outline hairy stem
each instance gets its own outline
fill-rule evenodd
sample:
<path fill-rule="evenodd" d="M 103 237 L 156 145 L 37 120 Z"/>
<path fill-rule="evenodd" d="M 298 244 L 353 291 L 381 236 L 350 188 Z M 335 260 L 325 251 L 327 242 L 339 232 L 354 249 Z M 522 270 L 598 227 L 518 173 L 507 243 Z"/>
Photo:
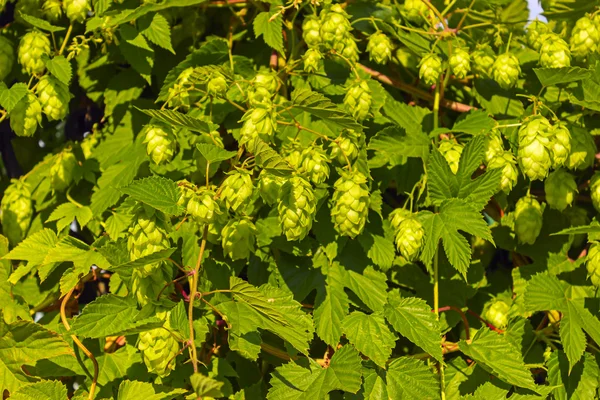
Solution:
<path fill-rule="evenodd" d="M 193 311 L 194 301 L 198 292 L 197 292 L 199 280 L 200 270 L 204 253 L 206 246 L 208 231 L 208 225 L 204 226 L 203 236 L 201 244 L 199 256 L 192 276 L 191 289 L 188 310 L 188 316 L 190 332 L 190 337 L 189 339 L 191 351 L 193 369 L 196 374 L 198 371 L 198 361 L 197 350 L 194 341 Z"/>

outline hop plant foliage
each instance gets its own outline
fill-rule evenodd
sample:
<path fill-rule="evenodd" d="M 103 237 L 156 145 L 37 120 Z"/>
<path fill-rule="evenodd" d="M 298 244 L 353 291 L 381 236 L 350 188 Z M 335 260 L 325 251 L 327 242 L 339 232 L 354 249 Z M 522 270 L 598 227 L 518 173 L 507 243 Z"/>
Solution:
<path fill-rule="evenodd" d="M 15 57 L 13 45 L 11 41 L 7 38 L 3 36 L 0 36 L 0 81 L 4 80 L 11 72 L 13 68 Z"/>
<path fill-rule="evenodd" d="M 525 244 L 533 245 L 536 241 L 540 233 L 543 222 L 543 209 L 541 204 L 537 200 L 530 196 L 525 196 L 518 200 L 515 207 L 515 232 L 519 242 Z"/>

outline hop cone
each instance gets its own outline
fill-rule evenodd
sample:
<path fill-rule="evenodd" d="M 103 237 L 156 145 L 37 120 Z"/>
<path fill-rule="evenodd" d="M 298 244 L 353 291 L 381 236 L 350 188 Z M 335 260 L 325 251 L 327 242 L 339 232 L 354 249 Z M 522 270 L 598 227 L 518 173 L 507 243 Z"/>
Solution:
<path fill-rule="evenodd" d="M 344 98 L 344 105 L 349 112 L 356 120 L 361 121 L 367 117 L 371 106 L 372 100 L 371 91 L 366 80 L 361 80 L 350 87 Z"/>
<path fill-rule="evenodd" d="M 229 174 L 222 184 L 222 189 L 221 196 L 227 207 L 236 212 L 240 207 L 245 206 L 252 195 L 254 187 L 252 181 L 250 173 L 244 170 L 235 170 Z"/>
<path fill-rule="evenodd" d="M 575 127 L 571 131 L 571 151 L 564 165 L 570 169 L 576 169 L 583 170 L 592 167 L 595 159 L 596 150 L 596 145 L 594 139 L 590 133 L 584 129 Z"/>
<path fill-rule="evenodd" d="M 207 189 L 203 189 L 196 193 L 195 193 L 190 197 L 186 207 L 187 214 L 193 217 L 195 221 L 201 224 L 209 224 L 213 222 L 216 215 L 221 213 L 218 203 L 214 200 L 215 194 L 212 190 Z"/>
<path fill-rule="evenodd" d="M 87 17 L 89 11 L 91 11 L 91 7 L 90 0 L 63 0 L 63 4 L 64 12 L 71 22 L 83 22 Z"/>
<path fill-rule="evenodd" d="M 336 42 L 339 49 L 340 44 L 346 38 L 346 34 L 350 32 L 352 28 L 348 19 L 348 15 L 339 4 L 335 4 L 328 10 L 323 10 L 322 12 L 320 30 L 320 34 L 322 41 L 330 47 L 336 49 Z"/>
<path fill-rule="evenodd" d="M 71 150 L 66 150 L 60 153 L 50 168 L 50 176 L 52 188 L 56 191 L 63 191 L 69 186 L 73 179 L 73 173 L 78 164 L 76 157 Z"/>
<path fill-rule="evenodd" d="M 597 287 L 600 286 L 600 243 L 594 242 L 590 247 L 588 252 L 587 261 L 586 267 L 588 272 L 588 275 L 593 285 Z"/>
<path fill-rule="evenodd" d="M 534 244 L 542 228 L 543 216 L 543 209 L 539 202 L 529 195 L 518 200 L 515 207 L 515 230 L 519 243 L 526 244 Z"/>
<path fill-rule="evenodd" d="M 450 66 L 453 73 L 458 79 L 463 79 L 467 76 L 471 69 L 471 57 L 469 53 L 463 49 L 459 48 L 455 48 L 449 60 Z"/>
<path fill-rule="evenodd" d="M 353 62 L 358 62 L 360 55 L 357 45 L 352 34 L 348 33 L 341 42 L 335 43 L 334 49 L 347 59 Z"/>
<path fill-rule="evenodd" d="M 510 89 L 516 84 L 521 71 L 518 59 L 512 53 L 505 53 L 498 56 L 492 67 L 494 80 L 498 83 L 501 88 L 506 89 Z"/>
<path fill-rule="evenodd" d="M 305 72 L 310 73 L 314 73 L 318 71 L 321 63 L 322 57 L 321 53 L 317 49 L 309 48 L 305 53 L 303 57 L 303 67 Z"/>
<path fill-rule="evenodd" d="M 14 62 L 14 52 L 12 42 L 4 36 L 0 35 L 0 81 L 2 81 L 11 73 Z"/>
<path fill-rule="evenodd" d="M 166 220 L 163 214 L 158 211 L 148 211 L 144 206 L 139 206 L 136 211 L 134 221 L 129 230 L 128 242 L 127 242 L 130 259 L 135 260 L 140 258 L 169 248 L 170 244 L 168 237 Z M 153 274 L 160 267 L 160 263 L 155 263 L 146 265 L 140 270 L 145 277 Z"/>
<path fill-rule="evenodd" d="M 475 73 L 482 76 L 487 77 L 492 75 L 492 68 L 495 61 L 495 55 L 489 46 L 487 46 L 479 50 L 477 50 L 472 54 L 473 68 Z"/>
<path fill-rule="evenodd" d="M 530 117 L 524 121 L 519 130 L 518 137 L 518 159 L 519 165 L 523 173 L 527 175 L 532 180 L 543 180 L 548 174 L 551 164 L 550 139 L 553 133 L 552 128 L 548 120 L 542 116 L 538 115 Z"/>
<path fill-rule="evenodd" d="M 441 141 L 438 148 L 443 157 L 445 158 L 452 172 L 455 174 L 457 173 L 459 167 L 460 159 L 463 149 L 462 145 L 453 140 L 445 139 Z"/>
<path fill-rule="evenodd" d="M 87 135 L 81 143 L 81 148 L 84 155 L 84 158 L 87 159 L 91 158 L 94 149 L 99 142 L 99 140 L 98 135 L 92 134 L 91 135 Z"/>
<path fill-rule="evenodd" d="M 213 72 L 207 84 L 207 89 L 210 94 L 215 95 L 222 95 L 227 92 L 228 86 L 226 78 L 221 73 L 217 72 Z"/>
<path fill-rule="evenodd" d="M 490 163 L 494 158 L 504 155 L 504 146 L 502 138 L 499 132 L 494 129 L 490 134 L 487 139 L 486 149 L 485 154 L 486 163 Z"/>
<path fill-rule="evenodd" d="M 302 160 L 302 147 L 300 143 L 296 140 L 292 140 L 291 142 L 283 146 L 283 150 L 285 155 L 285 160 L 289 163 L 292 168 L 296 169 L 300 168 Z"/>
<path fill-rule="evenodd" d="M 47 75 L 42 77 L 38 83 L 36 90 L 36 94 L 41 105 L 43 111 L 49 121 L 57 120 L 61 120 L 66 117 L 69 110 L 69 106 L 70 94 L 67 86 L 52 76 Z"/>
<path fill-rule="evenodd" d="M 577 184 L 573 175 L 562 169 L 558 169 L 550 174 L 544 183 L 546 197 L 546 201 L 550 207 L 562 211 L 566 208 L 571 205 L 577 192 Z"/>
<path fill-rule="evenodd" d="M 49 55 L 51 48 L 50 40 L 42 33 L 37 31 L 33 31 L 25 34 L 21 39 L 18 51 L 18 60 L 26 72 L 30 74 L 41 74 L 45 69 L 45 64 L 42 58 L 45 55 Z"/>
<path fill-rule="evenodd" d="M 272 99 L 273 95 L 270 91 L 263 87 L 257 87 L 248 91 L 248 102 L 251 107 L 259 108 L 268 109 L 272 107 Z"/>
<path fill-rule="evenodd" d="M 148 124 L 144 128 L 143 133 L 145 137 L 144 142 L 147 145 L 146 149 L 148 155 L 156 165 L 159 165 L 171 161 L 175 153 L 176 145 L 171 128 L 161 125 Z"/>
<path fill-rule="evenodd" d="M 584 16 L 577 21 L 572 31 L 570 39 L 570 50 L 573 55 L 578 58 L 586 58 L 588 55 L 597 51 L 600 40 L 600 30 L 598 24 L 587 16 Z"/>
<path fill-rule="evenodd" d="M 549 33 L 542 36 L 542 43 L 540 51 L 539 65 L 545 68 L 556 68 L 569 67 L 571 64 L 571 53 L 567 44 L 559 35 L 553 33 Z"/>
<path fill-rule="evenodd" d="M 321 146 L 309 146 L 302 153 L 302 160 L 300 169 L 300 173 L 308 177 L 311 182 L 315 184 L 323 183 L 329 177 L 330 169 L 328 164 L 329 162 L 329 158 Z"/>
<path fill-rule="evenodd" d="M 526 37 L 528 45 L 535 50 L 538 51 L 540 50 L 542 43 L 541 39 L 543 35 L 549 33 L 550 29 L 546 23 L 540 21 L 536 18 L 535 20 L 531 22 L 527 29 Z"/>
<path fill-rule="evenodd" d="M 9 240 L 13 244 L 20 242 L 24 237 L 29 226 L 33 211 L 33 207 L 31 197 L 31 193 L 27 185 L 22 181 L 14 179 L 5 191 L 0 204 L 2 229 L 3 233 Z"/>
<path fill-rule="evenodd" d="M 509 151 L 504 151 L 501 155 L 497 156 L 490 160 L 488 164 L 488 168 L 493 169 L 502 168 L 502 175 L 500 185 L 501 190 L 508 194 L 512 189 L 518 180 L 518 174 L 517 163 L 513 154 Z"/>
<path fill-rule="evenodd" d="M 320 30 L 321 32 L 321 23 L 316 17 L 310 16 L 305 19 L 302 26 L 303 31 L 302 35 L 305 42 L 309 48 L 314 48 L 320 45 L 322 40 Z"/>
<path fill-rule="evenodd" d="M 388 219 L 389 219 L 391 224 L 395 231 L 397 231 L 398 230 L 400 225 L 406 218 L 410 217 L 412 213 L 410 211 L 403 208 L 396 208 L 389 214 Z"/>
<path fill-rule="evenodd" d="M 180 107 L 189 107 L 191 104 L 190 98 L 190 94 L 187 87 L 189 82 L 189 80 L 194 71 L 194 67 L 189 67 L 181 72 L 178 77 L 173 87 L 169 88 L 168 95 L 168 106 L 173 108 Z"/>
<path fill-rule="evenodd" d="M 426 17 L 429 12 L 429 8 L 424 2 L 423 0 L 406 0 L 404 4 L 404 8 L 401 12 L 404 17 L 411 22 L 417 25 L 422 25 L 426 21 Z"/>
<path fill-rule="evenodd" d="M 414 261 L 421 251 L 424 241 L 424 230 L 420 221 L 414 217 L 406 217 L 400 224 L 396 232 L 395 241 L 397 249 L 403 257 L 409 261 Z"/>
<path fill-rule="evenodd" d="M 335 158 L 340 164 L 345 165 L 347 164 L 346 156 L 351 163 L 355 161 L 358 157 L 360 149 L 359 148 L 359 135 L 355 131 L 351 130 L 344 130 L 340 136 L 337 140 L 337 144 L 330 145 L 331 149 L 331 159 Z"/>
<path fill-rule="evenodd" d="M 260 72 L 253 78 L 253 83 L 254 87 L 260 87 L 264 88 L 270 92 L 270 93 L 275 94 L 277 90 L 278 84 L 277 78 L 275 74 L 268 72 Z"/>
<path fill-rule="evenodd" d="M 277 127 L 275 111 L 273 109 L 257 108 L 252 108 L 247 111 L 241 119 L 244 123 L 240 132 L 241 138 L 241 144 L 246 143 L 258 136 L 266 142 L 272 142 Z"/>
<path fill-rule="evenodd" d="M 508 315 L 510 308 L 508 304 L 500 300 L 495 300 L 492 304 L 487 310 L 485 314 L 484 319 L 497 328 L 504 329 L 508 324 Z"/>
<path fill-rule="evenodd" d="M 568 158 L 571 151 L 571 135 L 565 124 L 559 123 L 553 126 L 553 135 L 550 142 L 550 148 L 552 156 L 552 168 L 558 168 L 564 165 Z"/>
<path fill-rule="evenodd" d="M 384 64 L 388 62 L 391 58 L 394 47 L 391 41 L 386 34 L 382 32 L 378 32 L 371 35 L 369 39 L 367 47 L 367 51 L 369 52 L 370 60 L 374 61 L 379 64 Z"/>
<path fill-rule="evenodd" d="M 442 72 L 442 61 L 440 57 L 434 54 L 424 56 L 419 66 L 419 77 L 424 81 L 426 85 L 433 85 L 437 83 L 439 79 Z"/>
<path fill-rule="evenodd" d="M 285 183 L 285 179 L 270 173 L 265 170 L 262 170 L 259 176 L 258 185 L 259 193 L 262 199 L 269 205 L 274 205 L 278 200 L 282 185 Z"/>
<path fill-rule="evenodd" d="M 60 0 L 45 0 L 42 9 L 44 17 L 49 21 L 54 23 L 58 21 L 62 16 L 63 12 L 61 2 Z"/>
<path fill-rule="evenodd" d="M 302 240 L 310 231 L 316 211 L 316 198 L 312 187 L 309 182 L 303 178 L 295 175 L 282 185 L 278 209 L 279 219 L 284 233 L 288 241 L 295 240 Z"/>
<path fill-rule="evenodd" d="M 25 137 L 33 136 L 37 128 L 41 123 L 42 117 L 42 112 L 41 107 L 36 97 L 29 92 L 23 99 L 19 101 L 10 114 L 10 125 L 12 130 L 19 136 L 27 136 Z"/>
<path fill-rule="evenodd" d="M 256 229 L 255 225 L 248 218 L 242 218 L 229 221 L 222 231 L 222 245 L 224 253 L 233 260 L 244 259 L 248 258 L 254 250 L 255 243 Z"/>
<path fill-rule="evenodd" d="M 595 209 L 599 212 L 600 212 L 600 172 L 596 172 L 592 177 L 590 183 L 590 191 L 593 204 Z"/>
<path fill-rule="evenodd" d="M 370 201 L 369 192 L 367 185 L 367 179 L 361 172 L 343 172 L 341 177 L 335 182 L 332 203 L 331 214 L 335 229 L 340 235 L 354 238 L 362 232 L 367 219 Z"/>
<path fill-rule="evenodd" d="M 173 279 L 172 270 L 168 264 L 162 263 L 158 269 L 148 265 L 143 268 L 136 268 L 132 273 L 130 281 L 131 291 L 129 292 L 134 293 L 140 305 L 144 306 L 156 300 L 159 294 L 168 295 L 173 292 L 173 286 L 171 285 L 165 288 L 165 282 L 169 282 Z M 145 271 L 147 267 L 149 271 Z"/>
<path fill-rule="evenodd" d="M 147 368 L 149 373 L 157 374 L 161 377 L 165 377 L 169 375 L 171 371 L 175 369 L 175 360 L 179 350 L 179 342 L 173 336 L 170 331 L 169 318 L 169 311 L 162 313 L 157 313 L 158 317 L 166 321 L 163 327 L 154 329 L 140 333 L 139 337 L 138 348 L 141 352 L 142 358 Z"/>

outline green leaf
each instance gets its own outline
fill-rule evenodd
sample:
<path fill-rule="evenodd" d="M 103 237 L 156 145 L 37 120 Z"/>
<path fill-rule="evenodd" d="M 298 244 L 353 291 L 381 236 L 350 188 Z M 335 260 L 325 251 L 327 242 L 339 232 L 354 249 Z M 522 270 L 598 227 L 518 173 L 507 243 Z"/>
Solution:
<path fill-rule="evenodd" d="M 386 377 L 389 398 L 405 400 L 412 399 L 440 399 L 440 394 L 439 383 L 436 377 L 431 371 L 431 369 L 419 360 L 407 357 L 402 357 L 395 359 L 390 365 Z"/>
<path fill-rule="evenodd" d="M 600 225 L 592 224 L 593 225 L 580 226 L 572 227 L 564 229 L 558 232 L 552 233 L 551 236 L 558 235 L 571 235 L 595 233 L 600 233 Z"/>
<path fill-rule="evenodd" d="M 110 294 L 102 296 L 85 306 L 80 315 L 73 319 L 71 332 L 81 337 L 100 338 L 107 336 L 115 336 L 136 333 L 163 326 L 163 321 L 155 317 L 143 318 L 137 317 L 140 313 L 137 309 L 136 300 L 132 297 L 121 297 Z"/>
<path fill-rule="evenodd" d="M 173 389 L 162 386 L 156 386 L 150 383 L 138 381 L 125 380 L 120 383 L 117 398 L 119 400 L 137 400 L 141 399 L 148 400 L 168 400 L 179 397 L 181 395 L 189 392 L 185 389 Z"/>
<path fill-rule="evenodd" d="M 122 193 L 129 195 L 132 198 L 168 215 L 178 215 L 183 211 L 177 203 L 179 198 L 179 191 L 176 182 L 166 178 L 158 176 L 152 176 L 147 178 L 139 179 L 120 189 Z"/>
<path fill-rule="evenodd" d="M 256 138 L 251 140 L 246 144 L 248 152 L 254 155 L 257 165 L 262 168 L 275 175 L 283 177 L 287 177 L 294 171 L 279 153 L 275 151 L 267 144 L 259 138 Z"/>
<path fill-rule="evenodd" d="M 72 68 L 70 62 L 63 56 L 56 56 L 51 59 L 47 56 L 43 54 L 42 58 L 48 71 L 61 82 L 68 86 L 70 83 L 72 76 Z"/>
<path fill-rule="evenodd" d="M 171 30 L 167 19 L 159 13 L 145 16 L 139 20 L 138 25 L 140 31 L 148 40 L 156 45 L 165 49 L 175 54 L 174 50 L 171 43 Z"/>
<path fill-rule="evenodd" d="M 161 250 L 147 255 L 140 258 L 116 265 L 111 266 L 110 270 L 114 271 L 139 268 L 143 267 L 149 264 L 153 264 L 167 260 L 178 248 L 168 248 L 170 249 Z"/>
<path fill-rule="evenodd" d="M 231 349 L 238 352 L 244 357 L 253 360 L 257 359 L 261 350 L 261 337 L 257 329 L 261 322 L 261 318 L 255 318 L 255 315 L 250 307 L 244 303 L 230 301 L 221 303 L 216 307 L 227 317 L 227 321 L 230 325 L 228 332 L 228 340 Z"/>
<path fill-rule="evenodd" d="M 207 143 L 201 143 L 196 145 L 197 148 L 201 155 L 210 163 L 216 163 L 224 161 L 229 159 L 235 156 L 238 153 L 234 151 L 228 151 L 224 149 L 213 144 Z"/>
<path fill-rule="evenodd" d="M 293 108 L 304 111 L 321 119 L 327 123 L 331 124 L 339 128 L 354 129 L 352 130 L 362 131 L 363 127 L 358 123 L 348 114 L 329 99 L 323 95 L 306 88 L 298 88 L 292 92 L 291 98 Z M 337 131 L 334 135 L 329 135 L 333 138 L 337 138 Z"/>
<path fill-rule="evenodd" d="M 560 339 L 570 364 L 569 373 L 571 372 L 571 368 L 580 360 L 584 353 L 587 344 L 586 337 L 580 325 L 573 321 L 573 309 L 563 315 L 561 319 L 559 330 Z M 574 305 L 568 303 L 567 307 L 570 308 Z"/>
<path fill-rule="evenodd" d="M 533 70 L 543 86 L 550 86 L 562 84 L 579 81 L 589 78 L 592 74 L 591 70 L 578 67 L 564 67 L 562 68 L 534 68 Z"/>
<path fill-rule="evenodd" d="M 283 55 L 285 52 L 283 45 L 283 20 L 282 13 L 278 12 L 276 8 L 272 11 L 259 13 L 255 18 L 253 24 L 256 39 L 262 35 L 265 43 Z M 274 14 L 277 17 L 273 18 Z"/>
<path fill-rule="evenodd" d="M 170 110 L 138 109 L 142 112 L 170 126 L 185 128 L 195 132 L 204 133 L 211 133 L 219 127 L 211 122 L 189 116 L 176 111 Z"/>
<path fill-rule="evenodd" d="M 47 228 L 29 236 L 3 258 L 9 260 L 23 260 L 35 266 L 43 263 L 46 256 L 50 250 L 54 248 L 58 241 L 56 234 L 50 229 Z"/>
<path fill-rule="evenodd" d="M 441 335 L 441 330 L 439 322 L 431 309 L 424 300 L 412 297 L 405 298 L 401 298 L 398 292 L 393 291 L 389 293 L 389 300 L 384 311 L 385 317 L 395 330 L 428 353 L 438 361 L 442 362 Z"/>
<path fill-rule="evenodd" d="M 27 320 L 31 319 L 27 305 L 21 300 L 13 295 L 13 285 L 8 281 L 12 270 L 12 266 L 9 260 L 0 259 L 0 304 L 2 304 L 2 316 L 5 322 L 10 323 L 17 321 L 17 319 Z M 0 236 L 0 258 L 8 253 L 9 244 L 7 238 L 1 235 Z M 0 316 L 0 325 L 2 319 Z"/>
<path fill-rule="evenodd" d="M 148 44 L 144 37 L 136 28 L 131 25 L 122 25 L 119 29 L 121 39 L 119 43 L 119 47 L 123 56 L 132 67 L 151 85 L 151 77 L 155 59 L 154 51 Z"/>
<path fill-rule="evenodd" d="M 347 271 L 344 282 L 346 287 L 353 291 L 372 311 L 383 311 L 385 305 L 387 301 L 387 290 L 388 288 L 386 275 L 382 272 L 376 270 L 371 266 L 364 269 L 362 274 L 351 270 Z"/>
<path fill-rule="evenodd" d="M 314 317 L 316 325 L 316 333 L 324 342 L 333 347 L 338 344 L 342 335 L 342 321 L 348 313 L 349 305 L 349 300 L 347 295 L 344 290 L 344 286 L 345 276 L 344 271 L 336 262 L 329 267 L 326 277 L 326 285 L 324 290 L 319 290 L 316 298 L 315 305 Z"/>
<path fill-rule="evenodd" d="M 81 207 L 69 202 L 68 203 L 64 203 L 59 206 L 51 213 L 46 222 L 50 222 L 57 221 L 57 231 L 61 231 L 72 223 L 75 218 L 80 227 L 84 228 L 92 218 L 93 214 L 90 208 L 85 206 Z"/>
<path fill-rule="evenodd" d="M 594 356 L 589 353 L 585 353 L 585 357 L 571 369 L 565 353 L 560 350 L 553 351 L 547 364 L 548 368 L 548 381 L 550 385 L 555 387 L 552 393 L 555 399 L 559 400 L 576 399 L 591 399 L 596 397 L 596 392 L 599 384 L 600 372 L 597 362 Z"/>
<path fill-rule="evenodd" d="M 465 114 L 465 118 L 458 120 L 452 128 L 452 132 L 462 132 L 475 136 L 485 134 L 492 130 L 496 124 L 495 120 L 489 116 L 485 111 L 475 110 Z"/>
<path fill-rule="evenodd" d="M 417 135 L 417 134 L 430 131 L 433 119 L 432 112 L 428 109 L 416 106 L 411 106 L 405 103 L 397 101 L 389 95 L 387 96 L 383 109 L 385 115 L 411 135 Z"/>
<path fill-rule="evenodd" d="M 396 337 L 392 333 L 387 326 L 383 316 L 375 313 L 368 315 L 359 311 L 355 311 L 347 316 L 342 322 L 343 331 L 347 339 L 351 343 L 362 353 L 382 368 L 386 369 L 386 364 L 392 353 L 392 350 L 395 346 Z"/>
<path fill-rule="evenodd" d="M 67 388 L 59 381 L 41 381 L 22 387 L 13 393 L 11 393 L 10 400 L 35 400 L 39 399 L 50 400 L 63 400 L 67 398 Z"/>
<path fill-rule="evenodd" d="M 45 20 L 26 14 L 20 13 L 20 17 L 27 22 L 33 26 L 39 29 L 54 33 L 59 32 L 66 29 L 63 27 L 55 26 L 51 24 Z"/>
<path fill-rule="evenodd" d="M 418 157 L 426 160 L 429 154 L 430 140 L 427 135 L 420 131 L 406 131 L 399 127 L 391 126 L 383 129 L 370 139 L 368 146 L 368 150 L 372 150 L 385 156 L 391 166 L 403 164 L 402 157 Z"/>
<path fill-rule="evenodd" d="M 175 7 L 186 7 L 201 4 L 207 0 L 169 0 L 168 2 L 158 3 L 146 3 L 134 9 L 126 9 L 106 22 L 107 27 L 113 27 L 127 23 L 136 20 L 149 13 L 157 12 Z"/>
<path fill-rule="evenodd" d="M 29 89 L 25 83 L 16 83 L 8 90 L 4 84 L 5 83 L 0 82 L 0 104 L 9 114 L 21 99 L 22 99 L 29 93 Z"/>

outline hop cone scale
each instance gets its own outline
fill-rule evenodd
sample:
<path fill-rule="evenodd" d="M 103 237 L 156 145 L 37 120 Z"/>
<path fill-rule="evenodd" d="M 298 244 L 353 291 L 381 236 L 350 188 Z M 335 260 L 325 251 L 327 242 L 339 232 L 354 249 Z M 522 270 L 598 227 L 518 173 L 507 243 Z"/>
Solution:
<path fill-rule="evenodd" d="M 332 199 L 332 207 L 331 214 L 335 229 L 340 235 L 354 238 L 362 232 L 367 219 L 370 201 L 369 192 L 367 185 L 367 179 L 361 172 L 343 172 L 341 176 L 334 185 L 334 193 Z"/>
<path fill-rule="evenodd" d="M 310 183 L 300 176 L 295 176 L 290 179 L 282 186 L 280 200 L 278 206 L 279 220 L 287 240 L 302 240 L 310 231 L 316 211 L 316 198 Z"/>

